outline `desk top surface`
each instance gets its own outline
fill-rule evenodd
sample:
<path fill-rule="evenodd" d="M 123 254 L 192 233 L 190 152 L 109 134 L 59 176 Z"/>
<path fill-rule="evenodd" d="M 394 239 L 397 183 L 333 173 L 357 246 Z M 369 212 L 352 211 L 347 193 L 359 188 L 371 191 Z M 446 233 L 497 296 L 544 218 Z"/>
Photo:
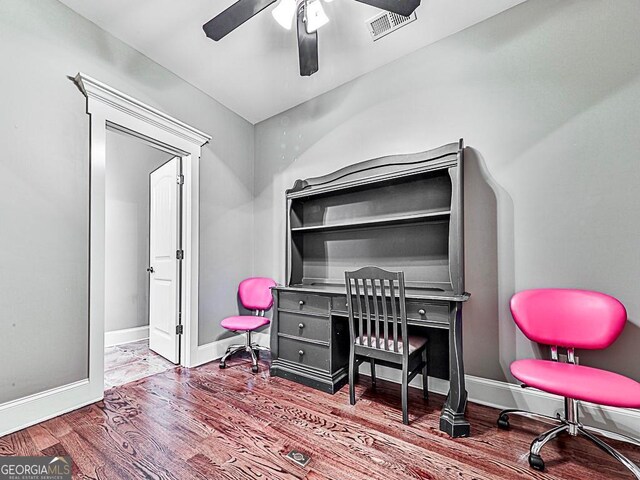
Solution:
<path fill-rule="evenodd" d="M 456 302 L 465 302 L 470 298 L 470 294 L 466 292 L 460 295 L 436 289 L 405 287 L 405 296 L 407 299 L 426 300 Z M 305 293 L 330 294 L 339 295 L 346 295 L 346 289 L 344 285 L 326 284 L 328 285 L 302 285 L 278 286 L 272 287 L 273 290 L 286 291 L 291 291 Z"/>

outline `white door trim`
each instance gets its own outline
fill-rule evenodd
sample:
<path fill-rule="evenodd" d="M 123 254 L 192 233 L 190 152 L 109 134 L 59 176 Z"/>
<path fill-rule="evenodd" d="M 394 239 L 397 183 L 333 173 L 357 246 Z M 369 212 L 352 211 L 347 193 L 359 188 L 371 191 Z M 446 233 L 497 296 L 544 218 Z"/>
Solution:
<path fill-rule="evenodd" d="M 210 136 L 83 73 L 78 73 L 73 79 L 87 99 L 87 112 L 90 116 L 90 251 L 89 266 L 89 360 L 88 379 L 15 401 L 0 405 L 0 436 L 96 401 L 104 397 L 104 358 L 105 336 L 104 326 L 105 284 L 105 187 L 106 133 L 108 127 L 128 133 L 166 151 L 183 157 L 183 214 L 182 243 L 185 254 L 182 264 L 182 321 L 185 333 L 181 340 L 181 364 L 188 367 L 194 365 L 198 348 L 198 265 L 199 243 L 199 163 L 202 146 L 211 140 Z"/>
<path fill-rule="evenodd" d="M 210 136 L 166 114 L 82 73 L 78 73 L 75 78 L 76 83 L 87 98 L 87 113 L 91 116 L 90 175 L 90 309 L 89 384 L 96 388 L 95 395 L 103 390 L 104 382 L 103 362 L 104 336 L 104 244 L 106 135 L 107 127 L 127 132 L 171 153 L 175 153 L 183 158 L 183 173 L 184 177 L 182 245 L 184 249 L 182 293 L 182 320 L 185 332 L 181 341 L 181 365 L 191 366 L 193 354 L 197 350 L 198 338 L 198 311 L 199 197 L 199 163 L 202 146 L 211 140 Z"/>

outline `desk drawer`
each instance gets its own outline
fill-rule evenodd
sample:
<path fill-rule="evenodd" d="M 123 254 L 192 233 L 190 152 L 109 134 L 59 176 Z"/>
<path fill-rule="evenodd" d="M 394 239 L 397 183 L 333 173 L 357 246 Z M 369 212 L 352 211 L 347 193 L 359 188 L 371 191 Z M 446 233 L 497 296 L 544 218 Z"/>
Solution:
<path fill-rule="evenodd" d="M 406 308 L 407 318 L 413 320 L 419 320 L 445 324 L 449 325 L 449 307 L 448 303 L 437 303 L 410 299 L 406 301 Z M 334 297 L 332 307 L 334 311 L 349 312 L 346 303 L 346 297 Z M 390 303 L 387 301 L 387 314 L 390 315 L 392 311 Z M 380 300 L 378 306 L 379 315 L 384 314 Z M 374 312 L 372 306 L 370 306 L 372 316 Z M 366 309 L 363 304 L 363 309 L 366 315 Z M 399 317 L 399 308 L 397 312 Z"/>
<path fill-rule="evenodd" d="M 329 298 L 324 296 L 294 292 L 280 292 L 278 300 L 279 300 L 278 307 L 282 309 L 294 311 L 324 314 L 328 316 L 329 312 Z"/>
<path fill-rule="evenodd" d="M 329 319 L 325 318 L 292 313 L 280 311 L 278 314 L 278 333 L 281 333 L 303 338 L 328 342 L 329 340 Z"/>
<path fill-rule="evenodd" d="M 413 300 L 406 302 L 407 319 L 429 321 L 431 322 L 447 324 L 449 323 L 449 308 L 448 304 L 438 304 Z"/>
<path fill-rule="evenodd" d="M 329 370 L 330 362 L 330 352 L 328 346 L 309 343 L 295 339 L 281 337 L 278 339 L 279 345 L 278 357 L 298 364 L 316 368 L 327 371 Z"/>

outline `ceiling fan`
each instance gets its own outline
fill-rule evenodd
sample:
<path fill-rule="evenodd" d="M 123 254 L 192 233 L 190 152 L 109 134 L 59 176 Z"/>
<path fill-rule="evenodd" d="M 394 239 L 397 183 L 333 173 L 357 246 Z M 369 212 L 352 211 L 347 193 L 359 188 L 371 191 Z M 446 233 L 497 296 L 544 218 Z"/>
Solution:
<path fill-rule="evenodd" d="M 288 30 L 292 27 L 293 19 L 297 17 L 297 33 L 300 73 L 301 76 L 310 76 L 318 71 L 318 42 L 317 29 L 329 22 L 322 6 L 321 0 L 239 0 L 202 26 L 207 37 L 217 41 L 221 39 L 255 15 L 277 1 L 280 3 L 273 9 L 272 13 L 277 22 Z M 404 16 L 410 16 L 420 4 L 421 0 L 356 0 L 356 1 L 376 7 Z M 333 0 L 323 0 L 329 2 Z"/>

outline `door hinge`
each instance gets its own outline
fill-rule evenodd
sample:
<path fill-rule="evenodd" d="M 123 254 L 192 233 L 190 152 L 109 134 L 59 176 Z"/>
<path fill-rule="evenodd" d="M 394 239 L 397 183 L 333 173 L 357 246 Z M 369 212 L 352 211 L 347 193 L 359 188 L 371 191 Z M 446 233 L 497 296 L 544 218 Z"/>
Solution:
<path fill-rule="evenodd" d="M 184 258 L 184 250 L 180 250 L 182 249 L 176 251 L 176 259 L 179 260 L 183 260 Z"/>
<path fill-rule="evenodd" d="M 184 183 L 184 176 L 183 174 L 179 174 L 178 176 L 177 174 L 177 184 L 179 185 L 183 185 Z"/>
<path fill-rule="evenodd" d="M 183 325 L 176 325 L 176 333 L 177 335 L 181 335 L 185 332 L 184 331 Z"/>

